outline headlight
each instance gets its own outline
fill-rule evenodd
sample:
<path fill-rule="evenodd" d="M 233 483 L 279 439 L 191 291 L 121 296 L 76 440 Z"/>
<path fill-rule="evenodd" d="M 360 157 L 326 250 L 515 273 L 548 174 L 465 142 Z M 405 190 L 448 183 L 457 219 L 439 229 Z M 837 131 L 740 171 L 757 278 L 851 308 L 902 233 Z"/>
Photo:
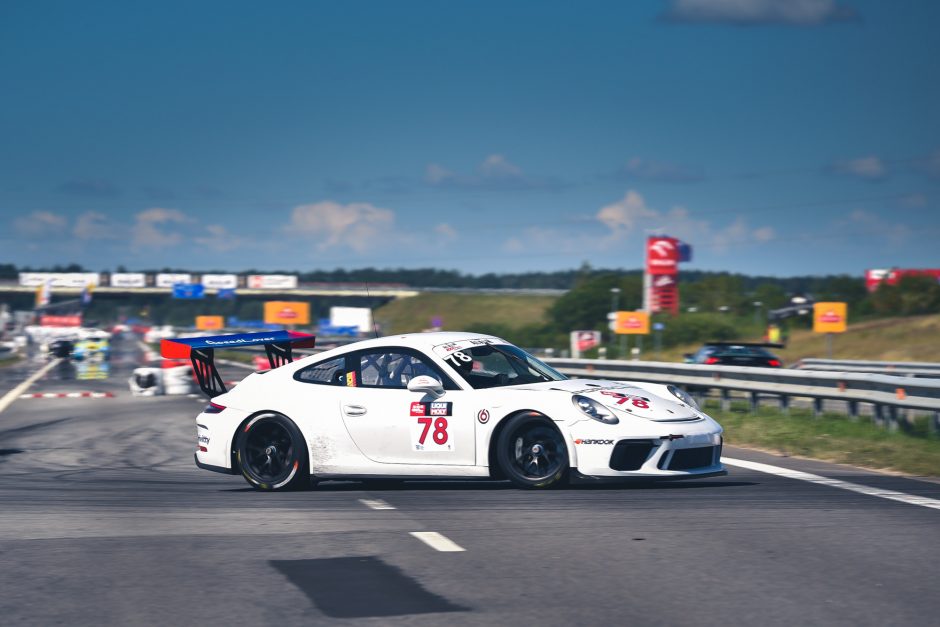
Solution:
<path fill-rule="evenodd" d="M 669 385 L 667 388 L 671 394 L 684 403 L 697 410 L 700 410 L 698 404 L 690 394 L 684 390 L 673 385 Z"/>
<path fill-rule="evenodd" d="M 573 395 L 572 400 L 573 404 L 583 413 L 593 419 L 606 424 L 618 424 L 620 420 L 609 411 L 609 410 L 599 403 L 585 396 L 577 395 Z"/>

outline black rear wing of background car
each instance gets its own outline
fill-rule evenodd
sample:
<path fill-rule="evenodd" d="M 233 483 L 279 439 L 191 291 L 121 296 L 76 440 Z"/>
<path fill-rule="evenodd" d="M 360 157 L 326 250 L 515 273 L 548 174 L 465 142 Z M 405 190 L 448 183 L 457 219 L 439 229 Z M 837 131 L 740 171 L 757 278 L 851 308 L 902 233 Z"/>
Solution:
<path fill-rule="evenodd" d="M 161 340 L 161 356 L 165 358 L 180 359 L 190 358 L 200 388 L 210 399 L 227 392 L 226 387 L 216 367 L 214 359 L 215 349 L 235 349 L 250 346 L 263 345 L 272 369 L 293 361 L 292 348 L 314 348 L 316 339 L 314 335 L 293 331 L 273 331 L 268 332 L 167 339 Z"/>

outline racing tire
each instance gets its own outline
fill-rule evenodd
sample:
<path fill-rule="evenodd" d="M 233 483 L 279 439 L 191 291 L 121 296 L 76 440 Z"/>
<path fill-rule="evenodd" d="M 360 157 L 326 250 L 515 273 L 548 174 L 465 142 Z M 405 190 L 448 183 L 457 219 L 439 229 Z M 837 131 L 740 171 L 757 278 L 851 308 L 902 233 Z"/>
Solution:
<path fill-rule="evenodd" d="M 568 479 L 569 460 L 567 447 L 563 436 L 549 418 L 539 415 L 519 415 L 510 419 L 502 430 L 497 442 L 496 460 L 500 470 L 509 481 L 519 487 L 531 489 L 543 489 L 563 486 Z"/>
<path fill-rule="evenodd" d="M 283 415 L 275 413 L 263 413 L 253 418 L 239 430 L 236 446 L 236 462 L 242 475 L 253 488 L 264 491 L 281 491 L 307 488 L 310 483 L 307 448 L 303 437 L 296 425 Z"/>

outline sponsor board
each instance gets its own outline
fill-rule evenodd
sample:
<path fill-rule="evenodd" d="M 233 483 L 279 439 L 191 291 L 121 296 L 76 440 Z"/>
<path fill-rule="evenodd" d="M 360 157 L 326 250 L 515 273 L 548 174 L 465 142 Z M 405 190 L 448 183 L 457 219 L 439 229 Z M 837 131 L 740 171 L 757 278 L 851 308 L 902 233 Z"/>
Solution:
<path fill-rule="evenodd" d="M 53 288 L 84 288 L 90 285 L 97 286 L 100 281 L 100 275 L 97 273 L 59 273 L 37 272 L 21 272 L 19 275 L 19 282 L 20 286 L 29 287 L 37 287 L 48 285 Z"/>
<path fill-rule="evenodd" d="M 82 323 L 82 315 L 44 315 L 40 316 L 40 326 L 47 327 L 79 327 Z"/>
<path fill-rule="evenodd" d="M 195 322 L 197 330 L 219 330 L 224 328 L 225 324 L 224 317 L 219 315 L 202 315 L 196 317 Z"/>
<path fill-rule="evenodd" d="M 297 325 L 306 325 L 310 323 L 310 304 L 306 302 L 296 301 L 269 301 L 264 303 L 264 322 L 270 324 Z"/>
<path fill-rule="evenodd" d="M 155 286 L 161 288 L 172 288 L 177 284 L 188 284 L 192 283 L 192 275 L 181 273 L 158 273 L 155 278 Z"/>
<path fill-rule="evenodd" d="M 599 346 L 601 342 L 601 335 L 600 331 L 590 330 L 579 330 L 570 332 L 570 346 L 572 358 L 580 358 L 581 353 L 595 347 Z"/>
<path fill-rule="evenodd" d="M 249 289 L 295 289 L 299 286 L 297 276 L 291 275 L 248 275 L 246 284 Z"/>
<path fill-rule="evenodd" d="M 639 334 L 646 335 L 650 333 L 650 325 L 649 314 L 645 312 L 640 312 L 618 311 L 616 315 L 614 330 L 616 334 Z"/>
<path fill-rule="evenodd" d="M 110 277 L 110 287 L 129 288 L 142 288 L 146 286 L 146 275 L 143 273 L 112 273 Z"/>
<path fill-rule="evenodd" d="M 200 282 L 205 288 L 212 289 L 235 289 L 238 285 L 238 279 L 237 275 L 231 274 L 202 274 Z"/>
<path fill-rule="evenodd" d="M 847 304 L 844 302 L 818 302 L 813 305 L 814 316 L 813 319 L 813 331 L 819 333 L 841 333 L 846 331 L 847 327 Z"/>

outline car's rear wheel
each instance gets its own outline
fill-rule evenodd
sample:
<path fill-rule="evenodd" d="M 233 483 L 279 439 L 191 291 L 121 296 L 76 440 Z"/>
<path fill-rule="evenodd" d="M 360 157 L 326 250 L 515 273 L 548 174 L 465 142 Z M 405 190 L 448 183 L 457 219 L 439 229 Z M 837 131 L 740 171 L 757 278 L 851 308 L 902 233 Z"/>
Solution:
<path fill-rule="evenodd" d="M 497 461 L 500 469 L 509 481 L 520 487 L 529 488 L 549 488 L 564 484 L 567 479 L 569 464 L 567 447 L 561 434 L 549 418 L 539 415 L 521 415 L 511 418 L 502 431 L 497 442 Z"/>
<path fill-rule="evenodd" d="M 256 489 L 268 491 L 305 488 L 309 483 L 308 458 L 305 441 L 296 425 L 282 414 L 266 413 L 253 418 L 239 431 L 236 447 L 236 460 L 240 471 L 247 481 Z"/>

